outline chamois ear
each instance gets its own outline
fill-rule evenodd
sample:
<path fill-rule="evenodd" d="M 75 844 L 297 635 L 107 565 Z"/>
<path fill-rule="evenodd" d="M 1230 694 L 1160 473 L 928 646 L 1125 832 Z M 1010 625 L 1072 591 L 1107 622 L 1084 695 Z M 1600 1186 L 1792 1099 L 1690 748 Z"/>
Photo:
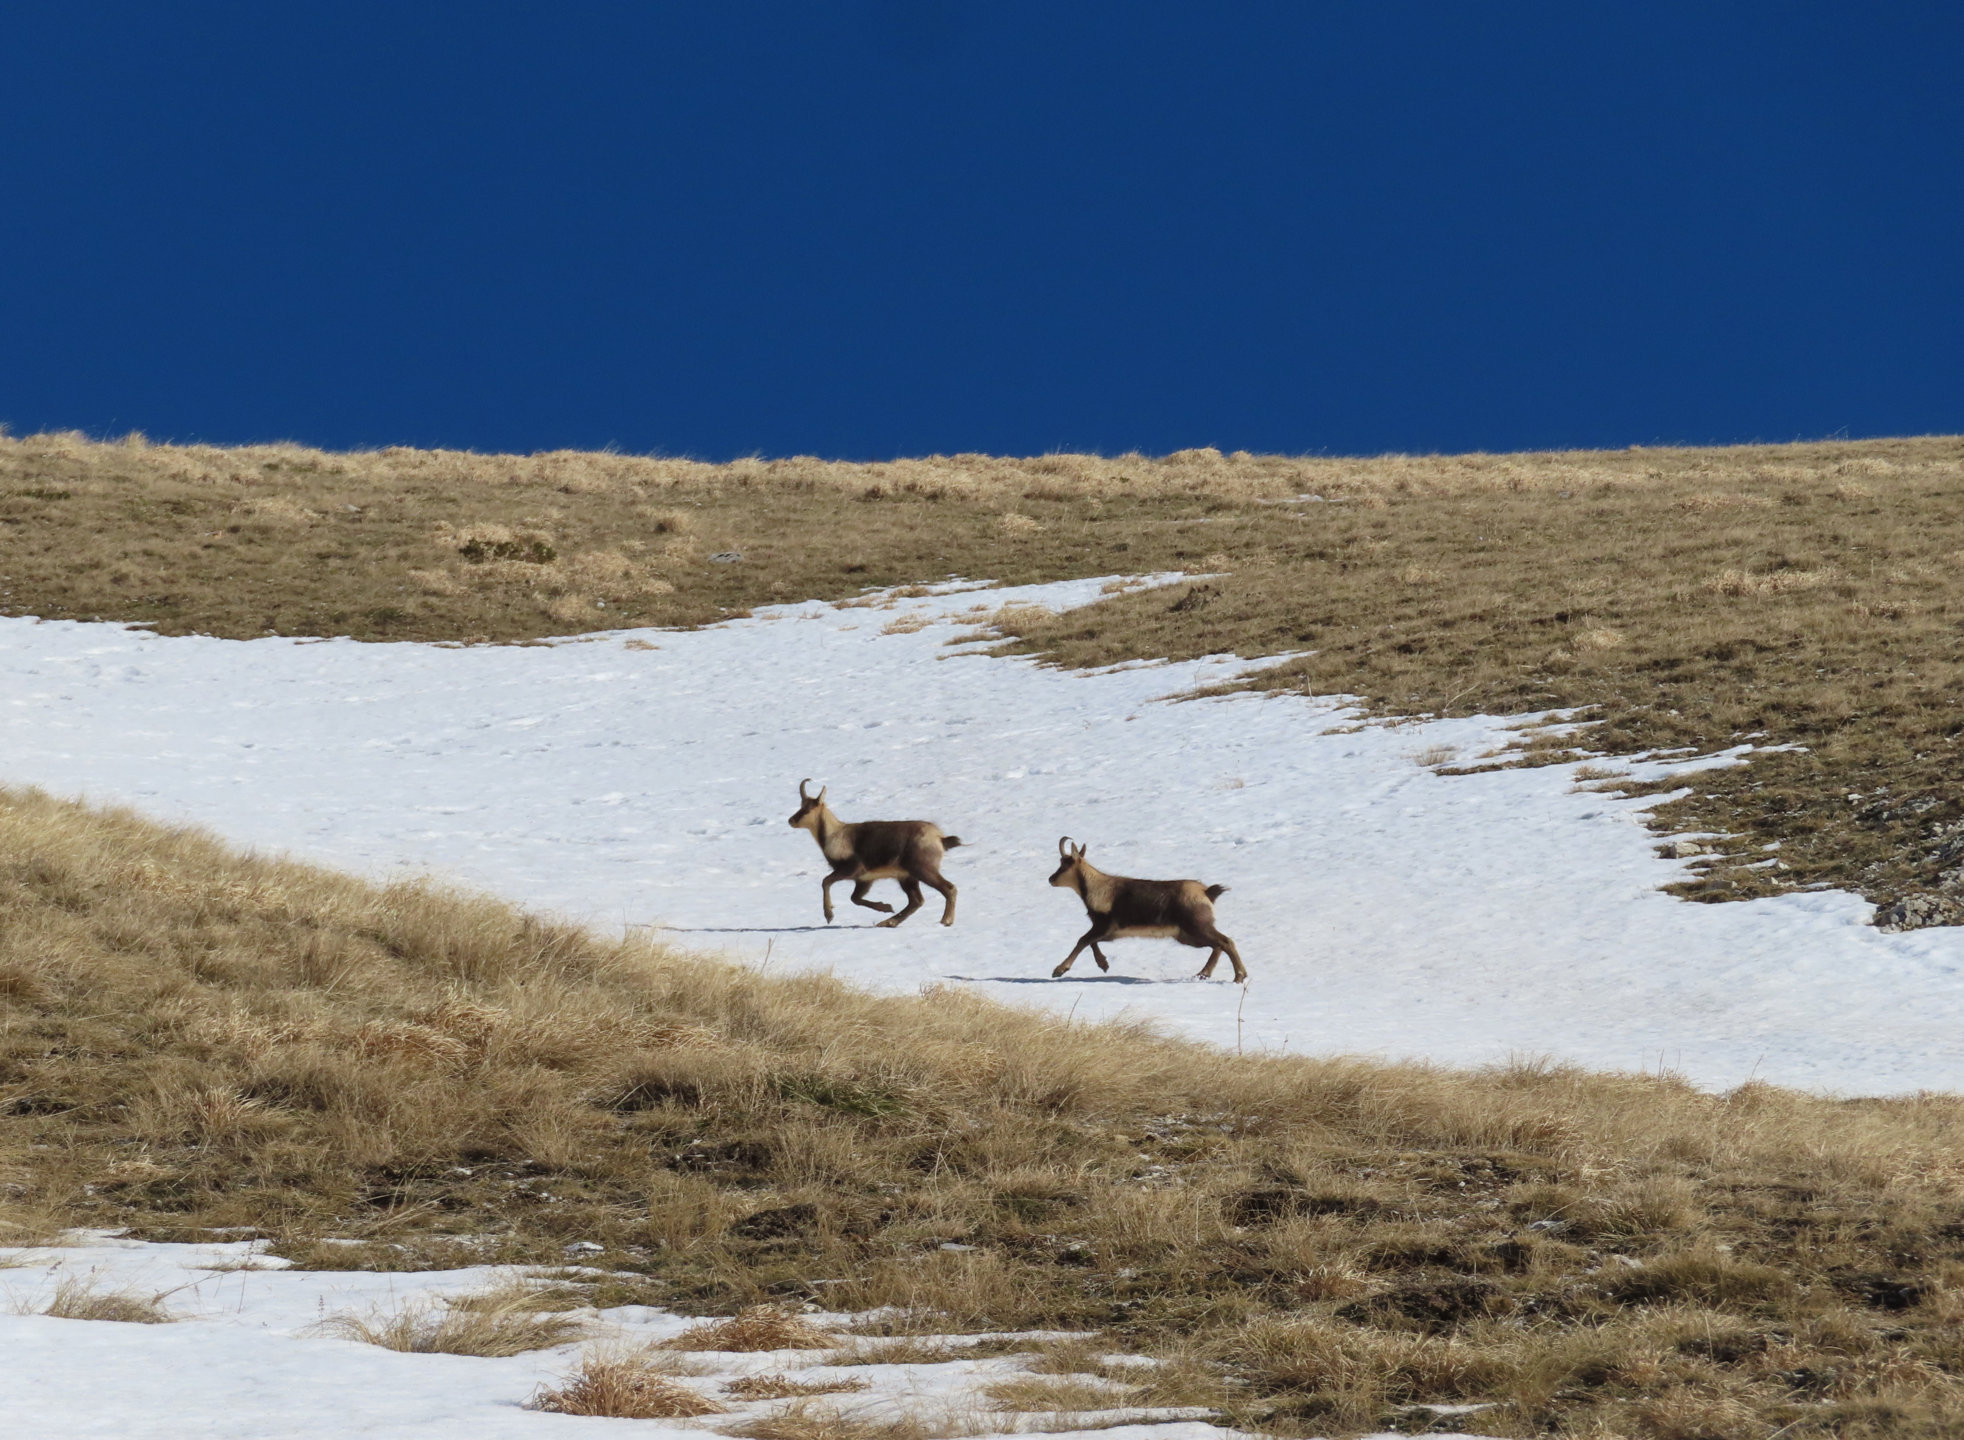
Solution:
<path fill-rule="evenodd" d="M 1084 858 L 1088 846 L 1081 844 L 1074 846 L 1072 858 L 1081 862 Z"/>
<path fill-rule="evenodd" d="M 828 786 L 822 786 L 818 794 L 815 798 L 818 803 L 823 803 L 827 792 Z"/>

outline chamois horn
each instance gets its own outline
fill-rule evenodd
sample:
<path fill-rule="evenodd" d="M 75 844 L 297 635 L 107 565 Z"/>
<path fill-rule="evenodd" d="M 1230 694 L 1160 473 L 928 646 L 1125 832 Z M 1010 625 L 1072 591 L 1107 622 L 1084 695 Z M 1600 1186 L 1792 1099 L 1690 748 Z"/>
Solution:
<path fill-rule="evenodd" d="M 1060 856 L 1067 859 L 1071 857 L 1071 840 L 1069 836 L 1064 836 L 1060 838 L 1059 847 Z"/>

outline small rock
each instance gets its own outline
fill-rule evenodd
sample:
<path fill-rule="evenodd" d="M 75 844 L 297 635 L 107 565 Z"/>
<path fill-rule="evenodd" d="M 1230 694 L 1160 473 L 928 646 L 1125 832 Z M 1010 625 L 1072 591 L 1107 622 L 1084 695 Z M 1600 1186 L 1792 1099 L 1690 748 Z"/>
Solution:
<path fill-rule="evenodd" d="M 562 1248 L 565 1255 L 596 1255 L 604 1253 L 606 1247 L 600 1243 L 589 1241 L 579 1241 L 568 1244 Z"/>
<path fill-rule="evenodd" d="M 743 553 L 736 551 L 725 551 L 711 554 L 708 558 L 712 563 L 725 564 L 741 563 L 744 558 Z"/>
<path fill-rule="evenodd" d="M 1698 841 L 1686 839 L 1680 839 L 1667 843 L 1659 848 L 1664 858 L 1685 859 L 1707 854 L 1706 846 Z"/>

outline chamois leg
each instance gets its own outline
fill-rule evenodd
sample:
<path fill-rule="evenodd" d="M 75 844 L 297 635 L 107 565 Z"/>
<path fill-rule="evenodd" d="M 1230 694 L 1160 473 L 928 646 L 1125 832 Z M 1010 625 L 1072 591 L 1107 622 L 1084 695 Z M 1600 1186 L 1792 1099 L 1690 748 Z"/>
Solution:
<path fill-rule="evenodd" d="M 1065 960 L 1059 964 L 1053 972 L 1052 978 L 1059 978 L 1068 972 L 1079 954 L 1087 947 L 1091 947 L 1102 969 L 1109 968 L 1097 947 L 1097 941 L 1105 936 L 1108 928 L 1105 922 L 1097 921 L 1079 939 Z"/>
<path fill-rule="evenodd" d="M 821 884 L 824 918 L 827 923 L 834 922 L 834 907 L 830 892 L 833 885 L 843 880 L 854 879 L 855 864 L 850 863 L 836 868 L 824 878 Z M 855 885 L 856 891 L 862 887 Z"/>
<path fill-rule="evenodd" d="M 891 913 L 893 908 L 889 903 L 865 899 L 865 897 L 873 881 L 865 879 L 856 880 L 850 899 L 854 904 L 878 911 Z"/>
<path fill-rule="evenodd" d="M 882 928 L 893 928 L 899 925 L 922 907 L 923 898 L 919 882 L 910 877 L 899 880 L 908 901 L 903 909 L 886 920 L 877 923 Z"/>
<path fill-rule="evenodd" d="M 922 883 L 938 891 L 945 898 L 944 912 L 939 922 L 945 926 L 953 926 L 956 906 L 957 888 L 936 871 L 931 871 L 920 874 L 919 878 Z"/>
<path fill-rule="evenodd" d="M 1191 935 L 1183 933 L 1179 938 L 1182 943 L 1199 948 L 1210 948 L 1210 953 L 1197 978 L 1210 979 L 1222 953 L 1227 953 L 1233 965 L 1233 977 L 1236 983 L 1246 983 L 1247 973 L 1234 943 L 1215 928 L 1205 932 L 1195 932 Z"/>

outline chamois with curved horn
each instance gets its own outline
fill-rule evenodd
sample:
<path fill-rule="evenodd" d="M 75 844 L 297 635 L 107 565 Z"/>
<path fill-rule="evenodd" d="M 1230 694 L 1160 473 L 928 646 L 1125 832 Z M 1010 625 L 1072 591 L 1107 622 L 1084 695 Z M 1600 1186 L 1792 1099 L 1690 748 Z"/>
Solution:
<path fill-rule="evenodd" d="M 1054 979 L 1068 972 L 1080 952 L 1089 947 L 1101 971 L 1110 969 L 1099 942 L 1112 939 L 1142 937 L 1173 938 L 1190 947 L 1211 949 L 1198 978 L 1209 978 L 1223 952 L 1232 960 L 1234 981 L 1244 984 L 1248 975 L 1233 941 L 1215 927 L 1213 903 L 1228 887 L 1203 885 L 1197 880 L 1146 880 L 1110 875 L 1096 869 L 1085 860 L 1086 846 L 1074 845 L 1068 835 L 1059 840 L 1061 863 L 1050 879 L 1050 885 L 1074 890 L 1084 903 L 1092 924 L 1053 973 Z"/>
<path fill-rule="evenodd" d="M 953 925 L 958 890 L 939 873 L 944 851 L 963 844 L 959 837 L 944 834 L 937 825 L 924 821 L 884 821 L 842 822 L 825 803 L 826 786 L 814 796 L 808 792 L 809 779 L 800 782 L 800 806 L 787 823 L 810 831 L 832 868 L 822 882 L 823 912 L 828 923 L 835 919 L 830 887 L 844 879 L 853 881 L 852 902 L 866 908 L 891 913 L 893 906 L 865 898 L 870 885 L 878 879 L 898 880 L 908 900 L 904 909 L 878 924 L 888 928 L 900 925 L 924 904 L 921 889 L 924 884 L 940 892 L 946 901 L 940 924 Z"/>

